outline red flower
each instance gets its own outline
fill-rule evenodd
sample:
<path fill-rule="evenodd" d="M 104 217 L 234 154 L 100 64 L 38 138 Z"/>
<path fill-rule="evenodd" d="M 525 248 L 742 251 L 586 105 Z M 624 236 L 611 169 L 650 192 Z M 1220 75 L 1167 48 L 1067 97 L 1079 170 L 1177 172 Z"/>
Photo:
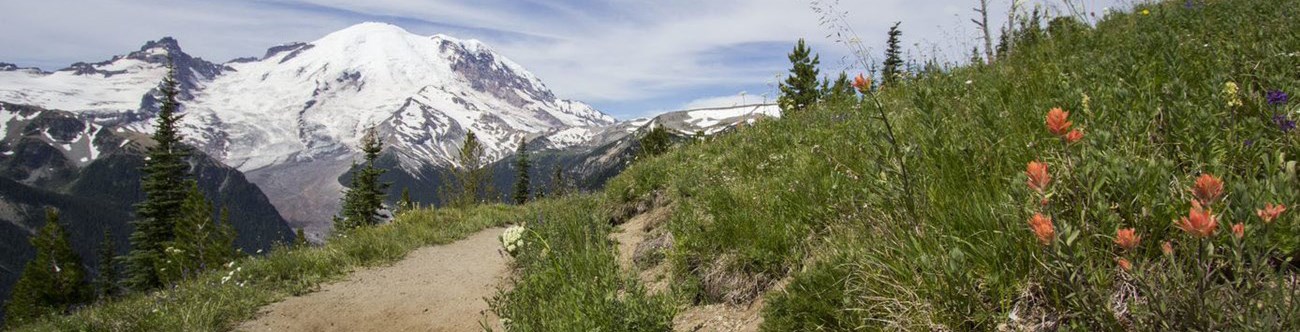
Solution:
<path fill-rule="evenodd" d="M 871 86 L 871 79 L 867 78 L 862 74 L 858 74 L 854 79 L 852 86 L 862 93 L 866 93 Z"/>
<path fill-rule="evenodd" d="M 1117 235 L 1115 241 L 1115 243 L 1125 250 L 1132 250 L 1137 247 L 1141 240 L 1141 236 L 1137 235 L 1134 228 L 1128 228 L 1126 229 L 1121 229 L 1117 230 Z"/>
<path fill-rule="evenodd" d="M 1041 193 L 1045 191 L 1051 180 L 1051 176 L 1048 172 L 1048 165 L 1037 161 L 1032 161 L 1028 164 L 1026 173 L 1029 177 L 1028 186 L 1032 189 Z"/>
<path fill-rule="evenodd" d="M 1272 203 L 1268 203 L 1263 209 L 1257 210 L 1257 214 L 1266 224 L 1270 223 L 1276 219 L 1280 214 L 1286 211 L 1286 207 L 1280 204 L 1278 205 L 1273 205 Z"/>
<path fill-rule="evenodd" d="M 1064 111 L 1058 107 L 1050 110 L 1046 118 L 1046 124 L 1049 131 L 1050 132 L 1055 135 L 1064 137 L 1069 132 L 1072 122 L 1068 120 L 1069 112 Z"/>
<path fill-rule="evenodd" d="M 1075 143 L 1079 141 L 1084 137 L 1084 133 L 1079 129 L 1072 130 L 1064 136 L 1064 140 L 1068 143 Z"/>
<path fill-rule="evenodd" d="M 1127 272 L 1132 270 L 1132 265 L 1130 261 L 1125 258 L 1117 258 L 1117 262 L 1119 266 L 1122 270 Z"/>
<path fill-rule="evenodd" d="M 1164 254 L 1169 255 L 1173 254 L 1174 250 L 1170 241 L 1166 241 L 1161 244 L 1161 249 Z"/>
<path fill-rule="evenodd" d="M 1203 238 L 1211 236 L 1217 230 L 1218 224 L 1217 218 L 1213 215 L 1212 211 L 1203 209 L 1202 205 L 1197 201 L 1192 201 L 1192 207 L 1187 217 L 1183 217 L 1175 222 L 1178 227 L 1189 234 L 1198 237 Z"/>
<path fill-rule="evenodd" d="M 1210 205 L 1217 201 L 1221 196 L 1223 192 L 1223 182 L 1218 178 L 1208 173 L 1202 173 L 1200 177 L 1198 177 L 1193 188 L 1193 195 L 1204 205 Z"/>
<path fill-rule="evenodd" d="M 1244 224 L 1240 223 L 1233 224 L 1231 229 L 1234 236 L 1238 238 L 1239 239 L 1243 238 L 1244 236 L 1245 229 Z"/>
<path fill-rule="evenodd" d="M 1040 243 L 1043 245 L 1049 245 L 1054 238 L 1055 233 L 1051 218 L 1045 216 L 1040 213 L 1036 213 L 1029 221 L 1029 225 Z"/>

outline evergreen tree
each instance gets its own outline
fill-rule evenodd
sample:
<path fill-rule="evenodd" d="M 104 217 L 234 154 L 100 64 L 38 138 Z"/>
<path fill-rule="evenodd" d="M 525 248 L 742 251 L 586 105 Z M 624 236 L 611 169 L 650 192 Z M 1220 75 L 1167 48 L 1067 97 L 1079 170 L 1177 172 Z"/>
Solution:
<path fill-rule="evenodd" d="M 143 175 L 141 187 L 146 199 L 136 206 L 136 220 L 132 222 L 134 230 L 130 237 L 131 250 L 126 259 L 126 284 L 131 290 L 142 291 L 149 290 L 163 285 L 157 271 L 164 253 L 164 244 L 174 238 L 173 232 L 177 213 L 185 196 L 185 179 L 188 175 L 189 167 L 185 160 L 188 154 L 181 142 L 181 137 L 177 126 L 182 117 L 178 113 L 178 84 L 175 78 L 175 69 L 169 65 L 169 73 L 161 83 L 161 102 L 152 139 L 157 143 L 148 149 L 147 157 L 141 171 Z"/>
<path fill-rule="evenodd" d="M 672 138 L 667 129 L 660 124 L 656 123 L 648 133 L 647 133 L 639 139 L 640 151 L 637 157 L 639 159 L 659 155 L 666 152 L 672 143 Z"/>
<path fill-rule="evenodd" d="M 856 92 L 848 76 L 845 72 L 841 72 L 836 80 L 831 84 L 829 86 L 824 94 L 827 101 L 834 104 L 842 105 L 856 100 Z"/>
<path fill-rule="evenodd" d="M 454 206 L 464 207 L 479 203 L 482 198 L 487 196 L 487 170 L 484 166 L 485 149 L 471 130 L 467 134 L 464 142 L 456 157 L 458 165 L 453 174 L 454 183 L 449 183 L 445 192 L 445 201 Z"/>
<path fill-rule="evenodd" d="M 375 128 L 371 127 L 366 132 L 362 139 L 360 148 L 365 158 L 365 164 L 353 174 L 350 187 L 345 190 L 342 206 L 342 216 L 335 221 L 341 221 L 341 224 L 336 224 L 336 229 L 349 229 L 361 226 L 376 225 L 382 221 L 382 217 L 379 213 L 383 206 L 387 190 L 391 184 L 380 182 L 380 178 L 385 171 L 374 166 L 382 150 L 382 144 Z"/>
<path fill-rule="evenodd" d="M 404 213 L 415 208 L 415 204 L 411 197 L 410 198 L 409 188 L 404 187 L 401 193 L 398 203 L 398 210 L 400 213 Z"/>
<path fill-rule="evenodd" d="M 521 139 L 517 148 L 515 165 L 517 173 L 517 179 L 514 190 L 514 202 L 521 205 L 525 203 L 529 200 L 530 192 L 530 178 L 529 173 L 531 165 L 529 154 L 526 148 L 526 139 Z"/>
<path fill-rule="evenodd" d="M 571 187 L 569 181 L 566 177 L 562 168 L 557 165 L 552 175 L 550 187 L 550 194 L 556 197 L 561 197 L 567 195 L 571 191 Z"/>
<path fill-rule="evenodd" d="M 791 75 L 780 85 L 781 95 L 778 99 L 778 105 L 785 112 L 794 112 L 805 109 L 819 100 L 821 96 L 818 81 L 819 72 L 817 68 L 819 61 L 819 56 L 811 55 L 811 51 L 806 45 L 804 40 L 800 39 L 788 57 L 793 66 L 790 70 Z"/>
<path fill-rule="evenodd" d="M 95 279 L 94 285 L 97 299 L 103 301 L 114 297 L 119 293 L 120 287 L 118 282 L 120 277 L 118 273 L 117 264 L 116 249 L 111 230 L 105 229 L 103 238 L 100 243 L 98 251 L 99 267 L 99 272 Z"/>
<path fill-rule="evenodd" d="M 295 238 L 293 246 L 299 248 L 307 246 L 308 242 L 303 228 L 298 228 L 295 233 Z"/>
<path fill-rule="evenodd" d="M 228 220 L 228 212 L 224 208 L 221 212 L 221 219 L 219 223 L 213 220 L 214 208 L 199 190 L 196 182 L 189 180 L 189 189 L 180 210 L 175 228 L 175 239 L 169 242 L 165 248 L 166 255 L 159 271 L 160 276 L 164 285 L 170 285 L 195 276 L 207 270 L 232 261 L 235 257 L 237 252 L 234 246 L 234 231 Z"/>
<path fill-rule="evenodd" d="M 47 223 L 31 239 L 31 244 L 36 252 L 35 258 L 28 262 L 20 278 L 14 286 L 11 299 L 5 306 L 9 326 L 17 326 L 30 319 L 50 314 L 66 314 L 76 305 L 88 302 L 93 294 L 85 279 L 87 275 L 82 265 L 81 259 L 72 249 L 68 235 L 60 224 L 58 213 L 50 207 L 47 211 Z"/>
<path fill-rule="evenodd" d="M 899 27 L 902 22 L 896 22 L 890 29 L 888 33 L 887 47 L 883 64 L 883 85 L 892 86 L 898 79 L 902 77 L 902 66 L 904 63 L 901 52 L 900 39 L 902 33 Z"/>

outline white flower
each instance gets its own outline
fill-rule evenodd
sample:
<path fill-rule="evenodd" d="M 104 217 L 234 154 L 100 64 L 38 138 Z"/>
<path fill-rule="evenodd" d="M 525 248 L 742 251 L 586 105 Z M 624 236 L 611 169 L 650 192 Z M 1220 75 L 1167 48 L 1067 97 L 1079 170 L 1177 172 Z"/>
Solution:
<path fill-rule="evenodd" d="M 513 255 L 524 243 L 524 234 L 526 229 L 522 226 L 513 226 L 506 229 L 500 237 L 500 241 L 507 252 Z"/>

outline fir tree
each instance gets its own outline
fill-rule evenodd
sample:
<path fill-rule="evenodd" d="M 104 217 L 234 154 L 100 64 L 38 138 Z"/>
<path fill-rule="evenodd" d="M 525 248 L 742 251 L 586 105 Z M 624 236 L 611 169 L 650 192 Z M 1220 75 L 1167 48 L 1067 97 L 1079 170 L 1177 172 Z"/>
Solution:
<path fill-rule="evenodd" d="M 672 143 L 672 138 L 667 129 L 660 124 L 656 123 L 651 130 L 639 139 L 640 151 L 637 156 L 638 159 L 659 155 L 666 152 Z"/>
<path fill-rule="evenodd" d="M 103 301 L 114 297 L 120 292 L 119 277 L 117 266 L 116 246 L 110 229 L 105 229 L 103 238 L 100 243 L 98 250 L 99 268 L 98 274 L 95 279 L 94 285 L 96 292 L 96 296 L 99 301 Z"/>
<path fill-rule="evenodd" d="M 515 165 L 517 173 L 517 179 L 514 190 L 514 202 L 521 205 L 525 203 L 529 200 L 530 192 L 530 180 L 529 173 L 531 165 L 529 154 L 526 147 L 526 139 L 521 139 L 517 148 Z"/>
<path fill-rule="evenodd" d="M 481 198 L 488 196 L 487 191 L 487 170 L 484 166 L 485 149 L 471 130 L 466 136 L 464 143 L 456 156 L 456 160 L 459 165 L 453 172 L 454 181 L 448 184 L 444 193 L 446 197 L 445 201 L 454 206 L 462 207 L 477 204 Z"/>
<path fill-rule="evenodd" d="M 552 175 L 550 186 L 550 194 L 556 197 L 560 197 L 569 194 L 571 186 L 562 168 L 557 165 Z"/>
<path fill-rule="evenodd" d="M 382 221 L 382 217 L 379 213 L 383 206 L 387 190 L 391 184 L 380 182 L 380 178 L 385 171 L 374 166 L 382 150 L 382 144 L 375 128 L 371 127 L 366 132 L 362 139 L 360 148 L 365 159 L 365 164 L 353 174 L 350 187 L 345 190 L 342 206 L 342 216 L 335 221 L 341 221 L 341 224 L 336 224 L 336 229 L 349 229 L 361 226 L 376 225 Z"/>
<path fill-rule="evenodd" d="M 887 47 L 884 60 L 882 73 L 883 77 L 883 85 L 892 86 L 902 75 L 902 65 L 904 64 L 901 53 L 900 38 L 902 33 L 899 27 L 902 22 L 896 22 L 890 29 L 888 33 Z"/>
<path fill-rule="evenodd" d="M 832 83 L 829 86 L 824 94 L 827 101 L 834 104 L 842 105 L 856 100 L 856 92 L 848 76 L 845 72 L 841 72 L 836 80 Z"/>
<path fill-rule="evenodd" d="M 76 305 L 88 302 L 92 296 L 92 291 L 86 281 L 86 274 L 79 256 L 72 250 L 68 235 L 60 224 L 58 213 L 50 207 L 47 211 L 47 223 L 31 239 L 31 244 L 36 252 L 35 258 L 28 262 L 20 278 L 14 286 L 11 299 L 5 307 L 9 326 L 17 326 L 30 319 L 50 314 L 66 314 Z"/>
<path fill-rule="evenodd" d="M 199 190 L 196 182 L 189 180 L 189 189 L 180 210 L 175 229 L 175 239 L 167 244 L 165 251 L 166 255 L 159 272 L 164 284 L 169 285 L 196 276 L 204 271 L 232 261 L 237 254 L 234 245 L 235 233 L 228 220 L 228 212 L 224 208 L 221 212 L 221 219 L 219 223 L 213 220 L 214 208 Z"/>
<path fill-rule="evenodd" d="M 409 188 L 403 187 L 398 203 L 398 210 L 400 213 L 404 213 L 415 208 L 415 204 L 410 195 Z"/>
<path fill-rule="evenodd" d="M 190 166 L 184 161 L 188 154 L 181 142 L 182 138 L 177 127 L 180 120 L 178 96 L 179 92 L 174 69 L 169 66 L 169 74 L 165 77 L 161 87 L 161 103 L 153 137 L 156 144 L 148 149 L 146 161 L 141 170 L 143 174 L 141 185 L 145 200 L 136 205 L 136 220 L 132 222 L 134 230 L 130 237 L 131 250 L 126 259 L 126 284 L 131 290 L 144 291 L 163 285 L 157 271 L 164 253 L 164 244 L 174 238 L 175 219 L 185 195 L 185 181 Z"/>
<path fill-rule="evenodd" d="M 780 86 L 781 95 L 778 99 L 778 104 L 784 112 L 794 112 L 805 109 L 819 100 L 821 96 L 818 81 L 819 72 L 817 68 L 819 61 L 819 56 L 811 55 L 811 51 L 806 45 L 804 40 L 800 39 L 788 58 L 792 64 L 791 74 Z"/>

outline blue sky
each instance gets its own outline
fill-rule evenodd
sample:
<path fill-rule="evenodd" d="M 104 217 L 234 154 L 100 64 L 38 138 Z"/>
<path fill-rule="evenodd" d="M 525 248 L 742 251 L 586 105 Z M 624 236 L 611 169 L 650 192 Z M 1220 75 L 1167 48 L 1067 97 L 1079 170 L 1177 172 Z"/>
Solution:
<path fill-rule="evenodd" d="M 99 61 L 137 49 L 146 41 L 174 35 L 188 53 L 216 62 L 263 54 L 267 48 L 289 42 L 313 40 L 362 21 L 388 22 L 425 36 L 437 33 L 482 40 L 498 52 L 530 69 L 561 97 L 585 101 L 622 120 L 687 107 L 770 100 L 788 66 L 785 56 L 798 38 L 806 38 L 822 58 L 823 73 L 850 70 L 847 47 L 827 37 L 833 31 L 822 24 L 815 7 L 842 13 L 860 41 L 874 53 L 879 53 L 888 25 L 902 20 L 905 44 L 913 58 L 935 57 L 960 62 L 976 44 L 976 29 L 969 21 L 976 0 L 576 0 L 143 0 L 1 1 L 0 61 L 57 70 L 77 61 Z M 1075 0 L 1100 16 L 1106 7 L 1123 7 L 1134 0 Z M 1003 25 L 1010 0 L 992 0 L 992 25 Z M 1038 4 L 1055 13 L 1068 12 L 1059 0 L 1021 0 L 1026 8 Z"/>

